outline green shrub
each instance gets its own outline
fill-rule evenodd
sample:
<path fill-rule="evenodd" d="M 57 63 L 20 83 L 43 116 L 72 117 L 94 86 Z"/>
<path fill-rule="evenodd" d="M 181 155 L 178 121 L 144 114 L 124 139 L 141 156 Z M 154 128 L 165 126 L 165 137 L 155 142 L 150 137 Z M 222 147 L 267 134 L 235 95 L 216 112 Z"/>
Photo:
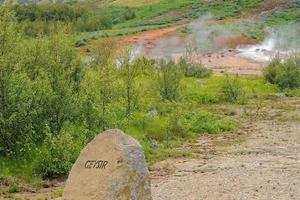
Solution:
<path fill-rule="evenodd" d="M 178 96 L 178 90 L 180 85 L 180 81 L 182 77 L 180 69 L 175 63 L 171 61 L 167 62 L 162 60 L 159 66 L 157 76 L 158 74 L 158 79 L 160 92 L 161 98 L 164 100 L 172 101 L 176 101 Z"/>
<path fill-rule="evenodd" d="M 125 21 L 126 20 L 130 20 L 135 18 L 136 16 L 136 14 L 134 10 L 130 8 L 127 8 L 124 14 Z"/>
<path fill-rule="evenodd" d="M 291 55 L 286 61 L 282 62 L 281 62 L 279 56 L 275 57 L 265 69 L 264 71 L 264 75 L 265 79 L 271 83 L 276 85 L 281 89 L 292 89 L 300 87 L 300 56 L 298 55 Z"/>
<path fill-rule="evenodd" d="M 263 73 L 266 80 L 272 84 L 275 84 L 276 82 L 276 77 L 278 69 L 281 65 L 281 61 L 279 56 L 277 54 L 271 61 L 268 66 L 264 69 Z"/>
<path fill-rule="evenodd" d="M 35 168 L 36 173 L 44 179 L 52 179 L 64 177 L 67 177 L 68 173 L 80 152 L 80 151 L 84 144 L 83 138 L 77 136 L 76 141 L 69 133 L 65 132 L 57 136 L 53 136 L 49 134 L 39 152 Z"/>
<path fill-rule="evenodd" d="M 240 80 L 238 76 L 234 76 L 226 75 L 225 79 L 222 82 L 220 87 L 221 89 L 223 99 L 226 101 L 234 103 L 237 103 L 242 101 L 245 94 L 244 88 L 242 85 Z"/>
<path fill-rule="evenodd" d="M 21 188 L 16 184 L 12 184 L 8 189 L 8 191 L 6 192 L 11 193 L 17 193 L 21 191 Z"/>
<path fill-rule="evenodd" d="M 184 59 L 182 57 L 179 63 L 180 64 L 178 64 L 184 73 L 185 77 L 189 77 L 204 78 L 208 77 L 212 74 L 212 70 L 205 67 L 200 63 L 199 64 L 195 63 L 189 63 Z"/>

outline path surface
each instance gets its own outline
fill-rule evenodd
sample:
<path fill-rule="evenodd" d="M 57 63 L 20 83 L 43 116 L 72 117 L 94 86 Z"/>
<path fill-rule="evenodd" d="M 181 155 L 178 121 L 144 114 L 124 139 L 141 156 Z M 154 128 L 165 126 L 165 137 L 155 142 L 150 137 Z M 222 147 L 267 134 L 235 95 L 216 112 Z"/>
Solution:
<path fill-rule="evenodd" d="M 280 103 L 289 107 L 289 111 L 270 111 L 265 119 L 259 120 L 249 120 L 240 134 L 244 134 L 248 136 L 245 142 L 225 147 L 216 146 L 208 139 L 199 139 L 198 144 L 192 148 L 200 152 L 206 152 L 205 158 L 200 159 L 188 160 L 174 160 L 164 161 L 157 166 L 162 168 L 160 173 L 156 173 L 156 175 L 152 182 L 153 200 L 160 200 L 232 200 L 300 200 L 300 100 L 296 99 L 291 101 Z M 166 169 L 173 172 L 171 175 L 165 175 Z"/>

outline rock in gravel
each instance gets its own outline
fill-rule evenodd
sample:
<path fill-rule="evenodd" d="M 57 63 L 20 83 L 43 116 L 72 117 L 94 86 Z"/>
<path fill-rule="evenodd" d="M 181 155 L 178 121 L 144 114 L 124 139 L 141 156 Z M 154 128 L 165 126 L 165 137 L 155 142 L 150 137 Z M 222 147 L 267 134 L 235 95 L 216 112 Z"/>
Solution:
<path fill-rule="evenodd" d="M 63 197 L 64 200 L 152 200 L 149 173 L 142 148 L 136 140 L 119 130 L 115 129 L 106 131 L 96 136 L 82 151 L 76 162 L 73 166 L 66 184 Z"/>

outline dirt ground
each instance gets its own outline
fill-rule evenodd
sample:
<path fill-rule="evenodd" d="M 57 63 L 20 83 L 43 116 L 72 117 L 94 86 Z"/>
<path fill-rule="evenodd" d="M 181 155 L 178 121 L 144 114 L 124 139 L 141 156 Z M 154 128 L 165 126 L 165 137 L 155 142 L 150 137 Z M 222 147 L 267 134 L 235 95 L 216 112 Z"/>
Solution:
<path fill-rule="evenodd" d="M 265 64 L 263 63 L 252 62 L 252 61 L 240 58 L 237 56 L 237 52 L 235 50 L 231 50 L 229 51 L 214 53 L 212 53 L 193 55 L 189 59 L 194 61 L 192 62 L 198 63 L 202 63 L 205 67 L 210 68 L 213 70 L 214 74 L 218 75 L 227 74 L 225 73 L 233 74 L 237 74 L 247 76 L 252 76 L 261 75 Z M 175 60 L 179 60 L 182 55 L 183 54 L 179 54 L 175 56 Z"/>
<path fill-rule="evenodd" d="M 244 128 L 240 130 L 236 137 L 245 137 L 245 143 L 240 139 L 233 140 L 236 144 L 230 146 L 230 139 L 222 137 L 216 138 L 200 138 L 197 144 L 189 148 L 192 150 L 199 153 L 199 159 L 173 159 L 161 162 L 156 164 L 152 182 L 153 200 L 160 200 L 236 200 L 300 200 L 300 99 L 284 100 L 279 103 L 271 104 L 265 108 L 265 115 L 253 118 L 243 119 Z M 281 110 L 285 105 L 287 110 Z M 276 107 L 281 109 L 275 109 L 271 107 Z"/>
<path fill-rule="evenodd" d="M 143 32 L 130 36 L 124 38 L 124 42 L 131 43 L 136 43 L 143 42 L 147 43 L 148 42 L 152 42 L 157 39 L 163 36 L 176 33 L 176 32 L 179 27 L 180 26 L 175 26 L 173 27 L 169 27 L 161 29 L 156 30 L 152 30 Z"/>

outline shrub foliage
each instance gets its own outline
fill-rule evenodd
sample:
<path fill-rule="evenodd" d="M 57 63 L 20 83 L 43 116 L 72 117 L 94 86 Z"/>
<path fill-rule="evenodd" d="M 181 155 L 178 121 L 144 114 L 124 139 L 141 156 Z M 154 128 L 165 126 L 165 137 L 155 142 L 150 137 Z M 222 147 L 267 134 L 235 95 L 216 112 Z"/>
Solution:
<path fill-rule="evenodd" d="M 69 170 L 82 148 L 98 133 L 109 128 L 121 128 L 140 140 L 144 146 L 148 159 L 158 159 L 161 153 L 167 157 L 166 149 L 171 147 L 172 142 L 194 135 L 204 133 L 216 133 L 235 130 L 236 125 L 228 122 L 207 112 L 201 112 L 195 108 L 188 108 L 179 97 L 179 90 L 183 75 L 182 67 L 172 62 L 148 60 L 144 58 L 133 60 L 130 52 L 126 51 L 120 55 L 114 55 L 113 46 L 115 46 L 112 41 L 107 40 L 97 55 L 93 57 L 89 64 L 83 64 L 78 51 L 73 45 L 75 40 L 68 27 L 60 26 L 46 34 L 39 35 L 35 38 L 28 38 L 26 31 L 22 27 L 22 22 L 19 18 L 27 18 L 34 21 L 36 17 L 51 20 L 68 20 L 70 16 L 80 19 L 85 14 L 75 13 L 67 9 L 63 11 L 55 7 L 44 17 L 46 10 L 39 11 L 40 8 L 31 7 L 37 13 L 28 14 L 32 11 L 24 11 L 27 7 L 19 8 L 17 17 L 10 7 L 3 6 L 0 9 L 0 73 L 0 158 L 20 160 L 21 159 L 32 160 L 32 171 L 43 178 L 56 178 L 67 176 Z M 188 66 L 186 76 L 201 77 L 207 77 L 209 73 L 201 66 Z M 131 18 L 133 14 L 128 14 L 127 18 Z M 190 109 L 196 110 L 191 114 Z"/>
<path fill-rule="evenodd" d="M 264 75 L 265 79 L 271 83 L 276 85 L 281 89 L 292 89 L 299 88 L 300 86 L 300 56 L 297 54 L 293 54 L 286 60 L 282 62 L 278 55 L 276 56 L 265 69 L 264 71 Z"/>

